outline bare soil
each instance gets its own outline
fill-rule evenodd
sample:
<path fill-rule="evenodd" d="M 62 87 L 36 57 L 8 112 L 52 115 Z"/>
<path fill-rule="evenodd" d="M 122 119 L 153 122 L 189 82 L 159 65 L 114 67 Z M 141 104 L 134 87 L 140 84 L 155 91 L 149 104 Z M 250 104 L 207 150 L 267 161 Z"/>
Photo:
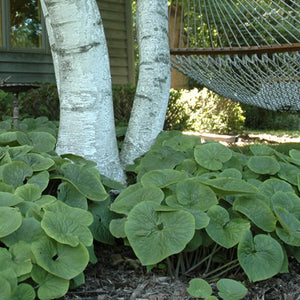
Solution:
<path fill-rule="evenodd" d="M 86 283 L 75 290 L 71 290 L 60 300 L 73 300 L 77 299 L 94 300 L 182 300 L 196 299 L 187 294 L 188 281 L 192 278 L 184 277 L 177 279 L 169 277 L 166 270 L 155 270 L 148 273 L 145 268 L 141 266 L 130 248 L 123 246 L 113 246 L 97 244 L 95 248 L 99 260 L 97 264 L 89 265 L 85 273 L 86 277 Z M 244 299 L 249 300 L 300 300 L 300 264 L 295 260 L 291 260 L 290 265 L 290 273 L 279 274 L 272 278 L 267 280 L 255 283 L 250 283 L 242 272 L 236 273 L 230 278 L 243 281 L 246 285 L 248 289 L 248 293 Z M 193 277 L 201 277 L 201 274 L 195 270 Z M 214 284 L 212 284 L 213 289 L 215 290 Z"/>

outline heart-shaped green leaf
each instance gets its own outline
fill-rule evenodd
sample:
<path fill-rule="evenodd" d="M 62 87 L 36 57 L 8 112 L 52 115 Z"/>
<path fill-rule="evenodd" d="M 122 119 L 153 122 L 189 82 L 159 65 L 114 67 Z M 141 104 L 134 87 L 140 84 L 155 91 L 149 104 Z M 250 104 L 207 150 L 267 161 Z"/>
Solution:
<path fill-rule="evenodd" d="M 20 227 L 22 223 L 22 219 L 23 219 L 21 214 L 17 208 L 9 207 L 0 207 L 0 221 L 1 219 L 0 226 L 0 238 L 2 238 L 9 235 L 15 231 Z"/>
<path fill-rule="evenodd" d="M 20 241 L 22 241 L 26 242 L 30 244 L 34 241 L 39 239 L 40 238 L 45 236 L 45 234 L 41 227 L 40 222 L 36 220 L 37 219 L 30 217 L 32 218 L 25 218 L 23 221 L 21 226 L 15 231 L 11 234 L 1 239 L 2 243 L 3 242 L 9 247 Z"/>
<path fill-rule="evenodd" d="M 52 166 L 53 166 L 55 162 L 52 159 L 48 158 L 36 153 L 28 153 L 26 154 L 17 158 L 13 160 L 18 161 L 22 161 L 31 167 L 34 172 L 42 171 L 46 170 Z"/>
<path fill-rule="evenodd" d="M 12 266 L 18 277 L 30 273 L 32 268 L 31 257 L 31 245 L 25 242 L 21 241 L 19 241 L 19 242 L 10 247 L 9 252 L 11 253 L 12 257 Z"/>
<path fill-rule="evenodd" d="M 93 221 L 92 215 L 87 211 L 77 208 L 71 207 L 59 201 L 57 201 L 45 207 L 45 213 L 41 222 L 41 226 L 48 236 L 61 243 L 69 245 L 74 247 L 79 245 L 80 242 L 86 246 L 90 246 L 93 241 L 93 237 L 88 227 Z"/>
<path fill-rule="evenodd" d="M 36 265 L 34 265 L 31 275 L 33 280 L 37 283 L 38 283 L 38 295 L 39 299 L 43 300 L 44 299 L 56 299 L 61 297 L 67 293 L 69 286 L 69 280 L 64 279 L 53 275 Z"/>
<path fill-rule="evenodd" d="M 253 156 L 249 158 L 247 165 L 251 171 L 252 171 L 258 174 L 269 174 L 273 175 L 277 173 L 280 169 L 280 165 L 279 164 L 275 158 L 270 156 Z"/>
<path fill-rule="evenodd" d="M 278 219 L 281 226 L 276 228 L 276 232 L 280 239 L 284 241 L 287 244 L 294 246 L 300 247 L 300 220 L 292 213 L 291 213 L 286 209 L 282 207 L 278 206 L 274 206 L 274 211 Z"/>
<path fill-rule="evenodd" d="M 259 187 L 259 191 L 264 195 L 270 198 L 277 192 L 279 191 L 286 192 L 294 192 L 294 191 L 291 185 L 288 183 L 282 180 L 276 178 L 272 178 L 264 181 Z"/>
<path fill-rule="evenodd" d="M 241 266 L 247 275 L 250 280 L 254 282 L 267 279 L 277 274 L 281 269 L 284 260 L 284 256 L 281 245 L 274 239 L 270 236 L 262 234 L 256 235 L 253 239 L 251 231 L 246 231 L 243 237 L 238 246 L 238 258 Z"/>
<path fill-rule="evenodd" d="M 188 293 L 193 297 L 198 298 L 203 298 L 207 299 L 207 297 L 211 296 L 212 292 L 212 289 L 208 282 L 203 279 L 199 278 L 195 278 L 189 281 L 189 285 L 187 289 Z"/>
<path fill-rule="evenodd" d="M 195 224 L 194 217 L 189 213 L 185 211 L 157 211 L 159 208 L 159 204 L 147 201 L 138 204 L 130 211 L 127 222 L 125 224 L 125 232 L 131 246 L 143 265 L 149 265 L 156 264 L 172 254 L 178 253 L 184 249 L 186 245 L 193 237 L 195 229 Z"/>
<path fill-rule="evenodd" d="M 210 179 L 201 182 L 204 184 L 210 186 L 213 190 L 222 195 L 246 194 L 251 194 L 258 193 L 258 191 L 256 187 L 245 181 L 240 179 L 234 178 L 222 178 Z"/>
<path fill-rule="evenodd" d="M 187 179 L 180 182 L 176 185 L 176 196 L 179 203 L 186 207 L 191 207 L 195 208 L 195 204 L 200 211 L 206 211 L 212 206 L 218 203 L 217 197 L 216 196 L 212 189 L 193 179 Z"/>
<path fill-rule="evenodd" d="M 26 178 L 32 176 L 33 172 L 32 168 L 23 162 L 12 162 L 7 164 L 3 167 L 2 174 L 2 178 L 3 182 L 16 188 L 16 187 L 21 186 Z"/>
<path fill-rule="evenodd" d="M 277 219 L 274 215 L 270 206 L 259 195 L 252 195 L 242 196 L 238 197 L 234 200 L 233 209 L 242 213 L 248 217 L 254 224 L 265 231 L 270 232 L 275 231 Z"/>
<path fill-rule="evenodd" d="M 27 183 L 32 184 L 34 184 L 39 187 L 41 191 L 44 191 L 48 185 L 49 183 L 49 173 L 48 171 L 44 171 L 35 174 L 31 177 L 28 179 Z"/>
<path fill-rule="evenodd" d="M 5 192 L 0 192 L 0 207 L 9 206 L 14 206 L 24 201 L 23 199 L 11 193 Z"/>
<path fill-rule="evenodd" d="M 209 222 L 209 218 L 207 214 L 200 209 L 201 205 L 200 203 L 200 206 L 197 202 L 191 203 L 184 205 L 180 203 L 175 195 L 172 195 L 168 197 L 167 196 L 166 201 L 167 205 L 171 208 L 180 209 L 190 212 L 194 217 L 195 219 L 195 229 L 200 229 L 205 228 L 208 224 Z"/>
<path fill-rule="evenodd" d="M 248 221 L 244 219 L 240 218 L 230 219 L 228 211 L 219 205 L 215 205 L 209 209 L 207 213 L 210 219 L 209 223 L 205 229 L 209 236 L 216 242 L 220 245 L 226 248 L 230 248 L 238 244 L 242 237 L 245 231 L 249 229 L 250 225 Z"/>
<path fill-rule="evenodd" d="M 24 201 L 33 202 L 37 201 L 41 197 L 42 193 L 42 190 L 36 185 L 27 183 L 27 184 L 20 186 L 16 189 L 15 194 L 24 200 Z"/>
<path fill-rule="evenodd" d="M 26 283 L 21 283 L 23 284 L 18 285 L 13 294 L 12 300 L 34 300 L 36 297 L 36 295 L 33 287 L 30 285 Z"/>
<path fill-rule="evenodd" d="M 134 206 L 139 203 L 145 201 L 151 201 L 156 202 L 160 204 L 164 198 L 164 194 L 160 188 L 153 186 L 148 187 L 144 187 L 139 183 L 132 185 L 125 189 L 115 200 L 111 205 L 111 210 L 118 213 L 127 215 Z"/>
<path fill-rule="evenodd" d="M 59 185 L 57 199 L 61 201 L 70 206 L 80 208 L 86 210 L 88 209 L 88 204 L 87 199 L 85 196 L 78 192 L 78 191 L 73 185 L 68 182 L 64 182 Z"/>
<path fill-rule="evenodd" d="M 28 132 L 28 136 L 31 142 L 30 145 L 34 146 L 33 147 L 32 152 L 36 152 L 39 153 L 44 152 L 48 152 L 54 150 L 56 144 L 56 140 L 55 137 L 51 134 L 47 132 Z"/>
<path fill-rule="evenodd" d="M 66 279 L 70 279 L 73 278 L 82 272 L 86 267 L 89 261 L 89 254 L 87 249 L 81 244 L 75 247 L 70 246 L 61 244 L 47 238 L 43 238 L 38 240 L 33 243 L 31 249 L 36 261 L 39 266 L 53 275 Z"/>
<path fill-rule="evenodd" d="M 297 186 L 298 182 L 298 176 L 300 173 L 300 167 L 292 165 L 292 164 L 281 162 L 279 162 L 280 166 L 280 170 L 278 173 L 278 177 L 296 186 Z"/>
<path fill-rule="evenodd" d="M 145 187 L 156 187 L 163 188 L 181 181 L 187 178 L 187 173 L 183 171 L 179 171 L 171 169 L 161 169 L 159 170 L 153 170 L 148 172 L 142 176 L 141 181 L 142 185 Z"/>
<path fill-rule="evenodd" d="M 58 179 L 62 179 L 70 183 L 83 195 L 87 198 L 91 200 L 98 201 L 104 201 L 108 196 L 107 192 L 106 192 L 104 187 L 101 182 L 99 173 L 96 169 L 80 165 L 76 165 L 71 163 L 65 163 L 61 168 L 63 175 L 55 175 L 51 178 Z"/>
<path fill-rule="evenodd" d="M 206 143 L 208 144 L 199 145 L 195 147 L 194 154 L 195 159 L 198 164 L 203 167 L 209 170 L 213 171 L 222 169 L 223 165 L 223 163 L 227 162 L 232 156 L 232 151 L 225 146 L 221 144 L 217 143 Z"/>
<path fill-rule="evenodd" d="M 217 283 L 217 287 L 219 291 L 218 294 L 222 299 L 227 300 L 236 300 L 243 299 L 246 295 L 248 291 L 246 287 L 241 283 L 237 281 L 231 279 L 223 278 L 225 279 L 220 279 Z"/>

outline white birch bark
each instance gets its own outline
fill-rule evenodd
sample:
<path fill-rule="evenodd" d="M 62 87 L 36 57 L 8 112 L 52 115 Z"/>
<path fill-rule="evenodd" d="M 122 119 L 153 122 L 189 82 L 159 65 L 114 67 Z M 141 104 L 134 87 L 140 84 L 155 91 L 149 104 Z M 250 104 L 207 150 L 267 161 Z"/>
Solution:
<path fill-rule="evenodd" d="M 133 164 L 134 160 L 148 151 L 159 133 L 162 131 L 166 113 L 169 97 L 171 71 L 170 58 L 168 39 L 168 9 L 167 0 L 137 0 L 137 37 L 139 48 L 139 76 L 136 94 L 130 119 L 126 135 L 121 153 L 121 162 L 123 166 Z"/>
<path fill-rule="evenodd" d="M 100 14 L 95 0 L 41 0 L 45 14 L 47 28 L 54 60 L 55 73 L 57 77 L 60 101 L 60 121 L 58 139 L 56 150 L 59 154 L 68 153 L 73 153 L 97 162 L 97 167 L 101 173 L 115 180 L 124 182 L 125 178 L 120 163 L 115 133 L 112 98 L 111 79 L 108 51 L 103 26 Z"/>

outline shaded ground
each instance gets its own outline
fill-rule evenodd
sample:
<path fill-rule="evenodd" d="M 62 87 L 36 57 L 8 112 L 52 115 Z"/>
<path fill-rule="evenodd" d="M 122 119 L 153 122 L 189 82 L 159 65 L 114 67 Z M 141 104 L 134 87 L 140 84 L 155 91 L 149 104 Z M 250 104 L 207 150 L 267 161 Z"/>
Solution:
<path fill-rule="evenodd" d="M 99 262 L 94 265 L 90 265 L 85 272 L 86 276 L 86 284 L 74 290 L 70 290 L 61 300 L 73 300 L 77 299 L 92 300 L 180 300 L 196 299 L 189 296 L 186 290 L 189 280 L 194 277 L 201 277 L 201 274 L 196 269 L 192 277 L 178 280 L 170 278 L 165 270 L 157 270 L 147 273 L 145 268 L 141 266 L 129 247 L 119 246 L 110 246 L 98 244 L 96 247 L 96 252 Z M 289 267 L 290 273 L 277 275 L 270 279 L 252 284 L 248 282 L 242 272 L 238 272 L 231 278 L 245 282 L 248 289 L 248 293 L 244 300 L 300 300 L 300 264 L 295 260 L 291 260 Z M 238 138 L 237 145 L 240 146 L 251 144 L 257 141 L 265 143 L 300 143 L 300 138 L 287 136 L 279 137 L 268 135 L 247 135 Z"/>
<path fill-rule="evenodd" d="M 99 261 L 97 264 L 89 266 L 86 271 L 86 284 L 75 290 L 69 291 L 67 295 L 61 299 L 68 300 L 80 299 L 91 300 L 181 300 L 196 299 L 189 296 L 186 290 L 189 278 L 182 278 L 178 281 L 167 276 L 166 271 L 159 271 L 147 273 L 145 268 L 140 266 L 134 255 L 129 247 L 97 245 L 97 254 Z M 249 291 L 247 295 L 244 299 L 249 300 L 300 300 L 300 264 L 293 259 L 290 264 L 290 273 L 286 274 L 280 274 L 271 279 L 252 284 L 246 281 L 246 284 Z M 244 274 L 239 273 L 235 275 L 237 280 L 245 280 Z M 192 276 L 199 277 L 202 275 L 196 272 Z"/>

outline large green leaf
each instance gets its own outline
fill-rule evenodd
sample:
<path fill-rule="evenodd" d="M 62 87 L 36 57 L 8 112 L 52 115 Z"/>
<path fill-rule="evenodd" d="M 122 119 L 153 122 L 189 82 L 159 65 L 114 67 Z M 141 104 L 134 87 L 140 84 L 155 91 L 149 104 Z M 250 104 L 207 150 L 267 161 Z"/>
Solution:
<path fill-rule="evenodd" d="M 62 278 L 56 276 L 49 273 L 43 269 L 36 265 L 35 264 L 31 273 L 32 278 L 37 284 L 38 282 L 38 296 L 40 300 L 56 299 L 61 297 L 66 294 L 69 288 L 69 280 Z"/>
<path fill-rule="evenodd" d="M 275 231 L 277 219 L 274 215 L 270 206 L 259 195 L 254 195 L 240 196 L 234 200 L 233 209 L 242 213 L 248 217 L 254 224 L 265 231 L 270 232 Z"/>
<path fill-rule="evenodd" d="M 57 201 L 45 207 L 45 212 L 43 218 L 41 222 L 41 226 L 48 236 L 61 243 L 69 245 L 74 247 L 79 245 L 80 242 L 86 246 L 90 246 L 93 241 L 93 237 L 91 231 L 87 228 L 93 221 L 93 217 L 89 212 L 82 209 L 78 208 L 71 207 L 59 201 Z"/>
<path fill-rule="evenodd" d="M 186 207 L 193 207 L 197 206 L 197 210 L 198 209 L 202 211 L 206 211 L 212 206 L 218 203 L 217 197 L 216 196 L 212 189 L 206 186 L 194 179 L 187 179 L 180 182 L 176 185 L 176 195 L 178 202 Z"/>
<path fill-rule="evenodd" d="M 12 256 L 12 266 L 18 277 L 30 273 L 32 268 L 31 257 L 31 245 L 23 241 L 19 241 L 19 242 L 11 246 L 9 250 Z"/>
<path fill-rule="evenodd" d="M 249 183 L 243 180 L 235 178 L 228 178 L 220 177 L 222 178 L 210 179 L 202 181 L 202 183 L 209 186 L 218 193 L 222 195 L 247 194 L 251 194 L 258 193 L 258 189 L 256 187 Z"/>
<path fill-rule="evenodd" d="M 277 173 L 280 169 L 280 165 L 279 164 L 275 158 L 270 156 L 253 156 L 249 158 L 247 165 L 251 171 L 252 171 L 258 174 L 269 174 L 273 175 Z"/>
<path fill-rule="evenodd" d="M 89 261 L 89 254 L 87 249 L 81 244 L 75 247 L 70 246 L 61 244 L 47 238 L 43 238 L 38 240 L 33 243 L 31 248 L 37 264 L 45 270 L 54 275 L 65 279 L 69 279 L 73 278 L 82 272 L 86 267 Z"/>
<path fill-rule="evenodd" d="M 27 184 L 20 186 L 16 189 L 15 194 L 26 201 L 30 202 L 34 202 L 41 198 L 42 192 L 42 190 L 36 185 L 27 183 Z"/>
<path fill-rule="evenodd" d="M 156 187 L 163 188 L 181 181 L 187 178 L 187 173 L 183 171 L 179 171 L 171 169 L 161 169 L 159 170 L 153 170 L 148 172 L 142 176 L 141 181 L 142 185 L 145 187 Z"/>
<path fill-rule="evenodd" d="M 195 147 L 194 154 L 195 159 L 198 164 L 203 167 L 209 170 L 213 170 L 213 171 L 222 169 L 223 165 L 225 162 L 229 161 L 232 156 L 232 151 L 225 146 L 221 144 L 217 143 L 206 143 L 208 144 L 199 145 Z"/>
<path fill-rule="evenodd" d="M 112 219 L 117 217 L 117 215 L 109 209 L 110 199 L 107 199 L 107 200 L 99 202 L 94 202 L 89 205 L 89 209 L 92 214 L 94 218 L 94 219 L 93 223 L 89 227 L 93 235 L 94 239 L 103 243 L 113 245 L 115 241 L 113 236 L 112 235 L 109 230 L 109 226 L 110 222 Z"/>
<path fill-rule="evenodd" d="M 15 289 L 12 297 L 11 300 L 34 300 L 36 297 L 36 295 L 33 287 L 30 285 L 26 283 L 21 283 L 23 284 L 18 285 L 16 289 Z"/>
<path fill-rule="evenodd" d="M 300 221 L 294 214 L 290 212 L 286 209 L 280 206 L 274 206 L 274 211 L 278 219 L 281 226 L 276 228 L 276 232 L 280 239 L 284 241 L 287 244 L 294 246 L 300 247 Z"/>
<path fill-rule="evenodd" d="M 175 195 L 171 195 L 166 198 L 166 202 L 169 207 L 177 209 L 182 209 L 189 212 L 194 216 L 195 220 L 195 229 L 200 229 L 204 228 L 208 225 L 209 221 L 209 217 L 208 216 L 202 209 L 202 205 L 195 201 L 192 203 L 182 204 L 180 203 Z"/>
<path fill-rule="evenodd" d="M 162 146 L 167 146 L 172 148 L 177 151 L 183 152 L 194 148 L 194 146 L 201 143 L 201 137 L 182 135 L 184 134 L 179 134 L 181 135 L 175 135 L 175 136 L 168 139 L 165 139 L 162 144 L 164 145 Z"/>
<path fill-rule="evenodd" d="M 0 277 L 0 287 L 1 285 L 0 294 L 0 299 L 3 300 L 11 300 L 11 287 L 8 281 L 4 278 Z"/>
<path fill-rule="evenodd" d="M 253 144 L 255 145 L 250 145 L 250 147 L 249 147 L 252 153 L 256 156 L 269 156 L 273 154 L 274 154 L 274 149 L 266 145 L 258 144 Z"/>
<path fill-rule="evenodd" d="M 24 201 L 23 199 L 11 193 L 5 192 L 1 192 L 0 190 L 0 207 L 9 206 L 14 206 Z"/>
<path fill-rule="evenodd" d="M 35 174 L 31 177 L 28 179 L 27 183 L 32 184 L 34 184 L 39 187 L 41 191 L 44 191 L 47 187 L 49 183 L 49 173 L 48 171 L 44 171 Z"/>
<path fill-rule="evenodd" d="M 20 227 L 22 223 L 22 219 L 23 219 L 21 214 L 17 208 L 9 207 L 0 207 L 0 221 L 1 219 L 0 226 L 0 238 L 2 238 L 9 235 L 15 231 Z"/>
<path fill-rule="evenodd" d="M 147 201 L 138 204 L 130 211 L 127 222 L 125 224 L 125 232 L 132 247 L 135 253 L 143 265 L 149 265 L 156 264 L 172 254 L 178 253 L 184 249 L 186 245 L 193 237 L 195 229 L 195 224 L 194 217 L 189 213 L 185 211 L 157 211 L 159 208 L 159 204 Z"/>
<path fill-rule="evenodd" d="M 45 232 L 42 230 L 39 220 L 38 222 L 35 218 L 31 217 L 32 218 L 25 218 L 23 221 L 21 226 L 15 231 L 11 234 L 1 239 L 2 242 L 4 242 L 6 246 L 10 247 L 16 243 L 20 241 L 22 241 L 26 242 L 30 244 L 34 241 L 39 239 L 40 238 L 45 236 Z"/>
<path fill-rule="evenodd" d="M 232 279 L 224 278 L 225 279 L 220 279 L 217 283 L 217 287 L 219 291 L 218 294 L 222 299 L 227 300 L 236 300 L 243 299 L 246 295 L 248 291 L 246 287 L 241 283 Z"/>
<path fill-rule="evenodd" d="M 124 238 L 126 237 L 125 228 L 125 223 L 127 220 L 127 218 L 122 218 L 118 219 L 112 219 L 109 225 L 109 229 L 112 235 L 117 238 Z"/>
<path fill-rule="evenodd" d="M 145 171 L 144 172 L 157 169 L 171 169 L 173 168 L 179 163 L 186 158 L 184 153 L 175 150 L 169 147 L 163 146 L 159 148 L 159 152 L 151 150 L 142 158 L 140 168 Z"/>
<path fill-rule="evenodd" d="M 56 144 L 56 140 L 54 136 L 51 134 L 47 132 L 28 132 L 28 136 L 31 142 L 30 145 L 34 146 L 33 147 L 32 152 L 36 152 L 39 153 L 44 152 L 48 152 L 54 150 Z"/>
<path fill-rule="evenodd" d="M 242 237 L 245 231 L 249 229 L 250 225 L 248 221 L 242 218 L 238 218 L 230 219 L 228 211 L 219 205 L 215 205 L 209 209 L 207 213 L 210 219 L 209 223 L 205 229 L 209 236 L 216 242 L 220 245 L 226 248 L 230 248 L 238 244 Z"/>
<path fill-rule="evenodd" d="M 292 164 L 281 162 L 279 162 L 280 166 L 280 170 L 278 173 L 278 177 L 296 186 L 297 186 L 298 182 L 298 176 L 300 173 L 300 167 L 292 165 Z"/>
<path fill-rule="evenodd" d="M 3 167 L 2 174 L 2 179 L 4 183 L 11 185 L 16 188 L 16 187 L 21 186 L 26 178 L 32 176 L 33 172 L 32 168 L 23 162 L 12 162 L 8 164 L 7 164 Z"/>
<path fill-rule="evenodd" d="M 55 175 L 51 177 L 57 179 L 62 179 L 70 183 L 83 195 L 87 198 L 91 200 L 97 201 L 101 201 L 105 200 L 108 196 L 101 182 L 99 173 L 96 169 L 70 163 L 65 163 L 61 168 L 63 175 Z"/>
<path fill-rule="evenodd" d="M 212 292 L 212 289 L 209 283 L 203 279 L 199 278 L 195 278 L 189 281 L 189 285 L 187 289 L 188 293 L 192 296 L 196 298 L 203 298 L 207 299 L 207 297 L 211 296 Z"/>
<path fill-rule="evenodd" d="M 280 244 L 274 239 L 271 236 L 262 234 L 256 235 L 253 239 L 251 231 L 246 231 L 243 237 L 238 246 L 238 256 L 239 262 L 241 266 L 247 275 L 250 280 L 254 282 L 267 279 L 277 274 L 281 269 L 284 260 L 284 256 L 282 248 Z"/>
<path fill-rule="evenodd" d="M 73 185 L 68 182 L 64 182 L 59 185 L 57 198 L 61 201 L 70 206 L 75 207 L 77 207 L 86 210 L 88 209 L 88 202 L 86 197 L 79 192 L 78 191 Z"/>
<path fill-rule="evenodd" d="M 294 192 L 294 191 L 291 185 L 288 183 L 282 180 L 275 178 L 270 178 L 272 179 L 268 179 L 261 184 L 258 188 L 260 192 L 261 193 L 266 196 L 270 198 L 277 192 L 279 191 L 286 192 Z"/>
<path fill-rule="evenodd" d="M 28 153 L 26 154 L 17 158 L 13 160 L 18 161 L 22 161 L 24 162 L 31 167 L 34 172 L 43 171 L 48 169 L 52 166 L 53 166 L 55 162 L 52 159 L 48 158 L 36 153 Z"/>
<path fill-rule="evenodd" d="M 271 199 L 273 206 L 279 206 L 286 209 L 288 212 L 293 214 L 297 218 L 300 220 L 300 198 L 293 192 L 276 192 L 271 198 Z"/>
<path fill-rule="evenodd" d="M 153 186 L 147 187 L 143 187 L 141 183 L 136 184 L 132 185 L 127 188 L 123 191 L 122 191 L 111 205 L 111 210 L 118 213 L 127 215 L 134 206 L 139 203 L 145 201 L 152 201 L 156 202 L 160 204 L 164 198 L 164 194 L 160 188 Z"/>

